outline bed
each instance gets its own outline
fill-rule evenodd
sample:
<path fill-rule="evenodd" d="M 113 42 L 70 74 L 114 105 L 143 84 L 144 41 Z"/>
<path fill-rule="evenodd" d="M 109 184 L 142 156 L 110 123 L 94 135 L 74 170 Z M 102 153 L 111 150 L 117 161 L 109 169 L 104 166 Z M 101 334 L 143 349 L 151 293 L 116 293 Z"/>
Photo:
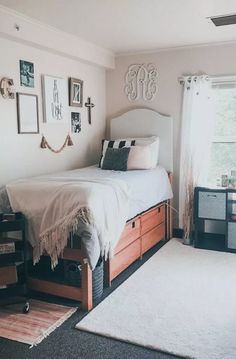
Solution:
<path fill-rule="evenodd" d="M 164 183 L 160 184 L 156 177 L 156 185 L 158 182 L 160 192 L 164 190 L 163 197 L 158 199 L 153 193 L 151 194 L 156 199 L 156 203 L 146 207 L 137 216 L 127 223 L 123 233 L 115 251 L 114 257 L 107 261 L 106 278 L 108 285 L 111 285 L 112 280 L 117 276 L 132 263 L 143 255 L 148 250 L 162 240 L 169 240 L 172 236 L 172 206 L 171 193 L 167 190 L 166 192 L 163 187 Z M 157 135 L 160 139 L 159 166 L 167 171 L 171 187 L 173 183 L 173 121 L 171 117 L 162 115 L 155 111 L 147 109 L 136 109 L 127 112 L 117 117 L 111 119 L 110 128 L 111 139 L 130 137 L 143 137 Z M 155 188 L 155 184 L 148 183 L 145 187 L 146 194 L 150 188 Z"/>
<path fill-rule="evenodd" d="M 81 184 L 89 178 L 95 179 L 100 185 L 107 181 L 115 181 L 124 183 L 129 189 L 128 213 L 126 216 L 127 222 L 111 255 L 106 259 L 106 284 L 111 285 L 113 279 L 148 250 L 161 240 L 168 240 L 172 235 L 172 226 L 171 203 L 172 192 L 171 188 L 173 167 L 173 152 L 172 148 L 173 142 L 172 119 L 168 116 L 164 116 L 154 111 L 146 109 L 136 109 L 111 120 L 111 138 L 144 137 L 155 135 L 159 136 L 160 142 L 159 165 L 154 169 L 122 172 L 106 171 L 102 170 L 96 166 L 92 166 L 85 168 L 41 177 L 41 181 L 47 180 L 52 183 L 62 178 L 73 181 L 79 178 Z M 89 242 L 83 239 L 83 232 L 80 232 L 81 245 L 75 247 L 72 240 L 69 240 L 60 257 L 67 260 L 78 261 L 82 264 L 82 287 L 75 287 L 29 276 L 28 284 L 31 289 L 81 301 L 84 309 L 89 310 L 93 308 L 92 297 L 92 269 L 99 256 L 98 241 L 95 235 L 89 237 Z"/>

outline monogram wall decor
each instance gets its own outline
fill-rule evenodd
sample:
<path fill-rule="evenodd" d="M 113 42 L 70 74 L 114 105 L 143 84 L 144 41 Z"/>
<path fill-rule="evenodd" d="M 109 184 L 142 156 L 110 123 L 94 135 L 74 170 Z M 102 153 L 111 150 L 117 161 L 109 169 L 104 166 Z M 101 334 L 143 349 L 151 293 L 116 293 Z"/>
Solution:
<path fill-rule="evenodd" d="M 125 92 L 127 96 L 130 101 L 135 101 L 139 99 L 142 99 L 146 101 L 152 101 L 157 91 L 157 80 L 158 74 L 157 69 L 155 65 L 150 63 L 146 65 L 144 64 L 134 64 L 130 65 L 126 74 L 125 79 Z"/>

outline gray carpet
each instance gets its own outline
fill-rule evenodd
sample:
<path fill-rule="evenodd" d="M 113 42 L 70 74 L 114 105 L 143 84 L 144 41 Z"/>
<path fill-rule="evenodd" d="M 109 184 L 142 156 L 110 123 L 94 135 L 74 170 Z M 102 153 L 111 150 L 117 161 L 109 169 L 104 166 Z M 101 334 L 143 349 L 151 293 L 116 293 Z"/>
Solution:
<path fill-rule="evenodd" d="M 106 359 L 164 359 L 179 358 L 179 357 L 151 350 L 141 347 L 92 334 L 79 331 L 73 328 L 85 314 L 79 309 L 75 314 L 64 323 L 39 345 L 31 349 L 27 345 L 0 338 L 0 359 L 46 359 L 44 358 L 57 359 Z M 142 261 L 137 261 L 118 277 L 113 283 L 112 289 L 106 288 L 104 292 L 104 298 L 108 295 L 125 280 L 160 248 L 160 243 L 147 253 L 143 257 Z M 40 295 L 32 294 L 32 297 L 57 303 L 72 305 L 72 302 L 45 295 Z"/>

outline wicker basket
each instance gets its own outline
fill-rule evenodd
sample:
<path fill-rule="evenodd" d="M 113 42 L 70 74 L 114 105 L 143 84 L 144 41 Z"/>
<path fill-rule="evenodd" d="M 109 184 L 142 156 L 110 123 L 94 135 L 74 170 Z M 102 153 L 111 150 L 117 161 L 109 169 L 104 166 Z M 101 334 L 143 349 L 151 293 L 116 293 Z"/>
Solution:
<path fill-rule="evenodd" d="M 101 298 L 103 293 L 104 271 L 104 267 L 103 260 L 100 258 L 95 268 L 92 273 L 93 298 L 93 304 L 96 304 Z M 81 287 L 81 263 L 79 262 L 66 261 L 65 266 L 65 279 L 68 284 L 73 286 L 80 287 Z"/>

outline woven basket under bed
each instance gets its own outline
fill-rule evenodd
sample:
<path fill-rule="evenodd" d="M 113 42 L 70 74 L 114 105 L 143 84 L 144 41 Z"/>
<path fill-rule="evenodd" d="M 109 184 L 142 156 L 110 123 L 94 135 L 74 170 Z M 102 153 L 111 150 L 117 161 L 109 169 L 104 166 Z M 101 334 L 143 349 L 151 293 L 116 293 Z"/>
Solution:
<path fill-rule="evenodd" d="M 100 258 L 95 268 L 92 273 L 92 277 L 93 297 L 93 303 L 96 304 L 101 298 L 103 293 L 104 271 L 104 264 L 102 259 Z M 71 285 L 78 287 L 81 287 L 81 263 L 79 262 L 75 262 L 67 261 L 65 265 L 65 279 L 68 284 Z"/>

